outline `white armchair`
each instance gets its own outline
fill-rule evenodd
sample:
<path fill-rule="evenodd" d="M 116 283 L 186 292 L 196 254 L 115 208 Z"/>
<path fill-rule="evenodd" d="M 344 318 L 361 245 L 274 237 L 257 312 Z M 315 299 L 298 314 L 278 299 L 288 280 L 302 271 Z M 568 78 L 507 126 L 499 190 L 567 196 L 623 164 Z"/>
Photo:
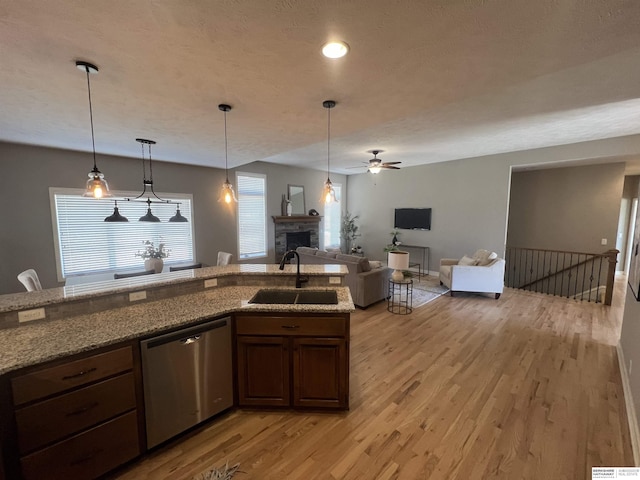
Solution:
<path fill-rule="evenodd" d="M 447 286 L 451 291 L 451 296 L 454 296 L 455 292 L 472 292 L 493 293 L 498 300 L 504 288 L 504 282 L 505 260 L 498 257 L 495 253 L 484 250 L 479 250 L 471 257 L 465 256 L 461 259 L 453 259 L 445 258 L 441 259 L 439 273 L 440 283 Z"/>

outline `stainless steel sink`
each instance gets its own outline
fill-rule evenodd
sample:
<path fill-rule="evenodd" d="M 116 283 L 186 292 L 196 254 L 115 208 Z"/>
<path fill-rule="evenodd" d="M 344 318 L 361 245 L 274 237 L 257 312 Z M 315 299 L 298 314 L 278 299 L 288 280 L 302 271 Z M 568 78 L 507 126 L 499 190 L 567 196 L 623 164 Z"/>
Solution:
<path fill-rule="evenodd" d="M 336 290 L 324 290 L 320 291 L 308 290 L 288 290 L 260 289 L 249 301 L 249 303 L 262 304 L 323 304 L 334 305 L 338 303 L 337 294 Z"/>

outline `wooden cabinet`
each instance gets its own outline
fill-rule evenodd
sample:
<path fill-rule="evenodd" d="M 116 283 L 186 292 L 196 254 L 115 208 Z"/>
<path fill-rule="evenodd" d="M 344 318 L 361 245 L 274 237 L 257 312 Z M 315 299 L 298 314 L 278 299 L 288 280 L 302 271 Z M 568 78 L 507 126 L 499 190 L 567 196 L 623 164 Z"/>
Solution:
<path fill-rule="evenodd" d="M 308 408 L 347 409 L 349 392 L 349 314 L 315 314 L 303 316 L 298 315 L 240 314 L 236 316 L 237 373 L 238 401 L 240 406 L 264 407 L 282 406 Z"/>
<path fill-rule="evenodd" d="M 120 347 L 75 357 L 35 368 L 11 377 L 9 381 L 11 391 L 16 443 L 16 456 L 19 460 L 10 467 L 17 472 L 14 476 L 26 479 L 43 479 L 96 478 L 141 454 L 139 408 L 139 383 L 135 378 L 140 372 L 133 367 L 139 357 L 133 343 Z"/>

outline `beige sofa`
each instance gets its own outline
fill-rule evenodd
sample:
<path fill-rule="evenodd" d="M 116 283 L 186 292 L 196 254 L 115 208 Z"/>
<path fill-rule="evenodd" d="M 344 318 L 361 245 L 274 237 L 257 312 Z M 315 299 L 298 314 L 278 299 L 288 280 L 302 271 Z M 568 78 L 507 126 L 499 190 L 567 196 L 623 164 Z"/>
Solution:
<path fill-rule="evenodd" d="M 357 255 L 350 255 L 333 252 L 328 252 L 308 247 L 298 247 L 297 251 L 300 257 L 301 264 L 342 264 L 348 267 L 349 272 L 345 277 L 345 283 L 350 289 L 353 301 L 356 306 L 363 308 L 387 298 L 388 293 L 388 280 L 391 274 L 392 270 L 384 266 L 373 268 L 368 259 Z"/>

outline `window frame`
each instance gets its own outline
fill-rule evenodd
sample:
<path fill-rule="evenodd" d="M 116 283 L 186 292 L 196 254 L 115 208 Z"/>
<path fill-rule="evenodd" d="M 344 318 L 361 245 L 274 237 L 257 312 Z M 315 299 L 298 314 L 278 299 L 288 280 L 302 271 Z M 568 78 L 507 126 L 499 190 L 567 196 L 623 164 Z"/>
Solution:
<path fill-rule="evenodd" d="M 58 282 L 64 282 L 69 278 L 93 275 L 99 275 L 107 272 L 101 272 L 89 271 L 84 273 L 68 274 L 65 276 L 62 270 L 62 262 L 58 218 L 58 213 L 56 207 L 56 195 L 65 195 L 80 196 L 84 193 L 83 189 L 56 187 L 49 187 L 49 196 L 52 230 L 56 268 L 56 273 Z M 195 208 L 192 194 L 185 194 L 162 192 L 157 192 L 158 196 L 164 199 L 180 201 L 188 200 L 190 202 L 191 218 L 187 217 L 190 230 L 192 256 L 191 260 L 181 259 L 174 261 L 165 259 L 165 264 L 194 262 L 197 255 L 195 236 Z M 112 197 L 103 199 L 99 199 L 93 200 L 103 205 L 109 204 L 109 208 L 112 212 L 114 205 L 114 200 L 120 201 L 119 208 L 131 202 L 124 201 L 124 198 L 136 198 L 141 192 L 119 191 L 112 191 Z M 136 269 L 132 267 L 121 267 L 120 271 L 130 271 Z M 163 208 L 169 208 L 171 204 L 159 205 Z M 136 223 L 136 221 L 131 221 L 128 223 Z M 122 212 L 126 217 L 126 212 Z M 138 201 L 134 203 L 142 203 Z"/>
<path fill-rule="evenodd" d="M 323 204 L 324 208 L 323 214 L 324 214 L 323 218 L 324 228 L 322 238 L 323 242 L 322 249 L 333 248 L 341 248 L 342 246 L 341 231 L 340 226 L 341 228 L 342 216 L 343 212 L 342 207 L 343 205 L 341 201 L 343 194 L 342 192 L 343 188 L 342 184 L 338 183 L 333 183 L 334 190 L 340 190 L 339 193 L 336 191 L 336 208 L 338 215 L 338 219 L 337 228 L 338 226 L 337 235 L 338 243 L 335 245 L 326 245 L 326 232 L 328 224 L 326 211 L 328 206 L 329 208 L 334 204 Z"/>
<path fill-rule="evenodd" d="M 236 206 L 236 217 L 238 260 L 241 261 L 249 261 L 268 257 L 268 251 L 269 247 L 268 240 L 267 209 L 268 202 L 267 179 L 267 174 L 248 172 L 243 172 L 237 171 L 235 174 L 238 202 Z M 263 180 L 264 189 L 263 192 L 263 210 L 261 215 L 264 235 L 262 242 L 263 251 L 252 255 L 243 255 L 240 243 L 241 241 L 241 228 L 240 205 L 241 201 L 240 184 L 240 177 L 244 177 L 259 178 Z"/>

